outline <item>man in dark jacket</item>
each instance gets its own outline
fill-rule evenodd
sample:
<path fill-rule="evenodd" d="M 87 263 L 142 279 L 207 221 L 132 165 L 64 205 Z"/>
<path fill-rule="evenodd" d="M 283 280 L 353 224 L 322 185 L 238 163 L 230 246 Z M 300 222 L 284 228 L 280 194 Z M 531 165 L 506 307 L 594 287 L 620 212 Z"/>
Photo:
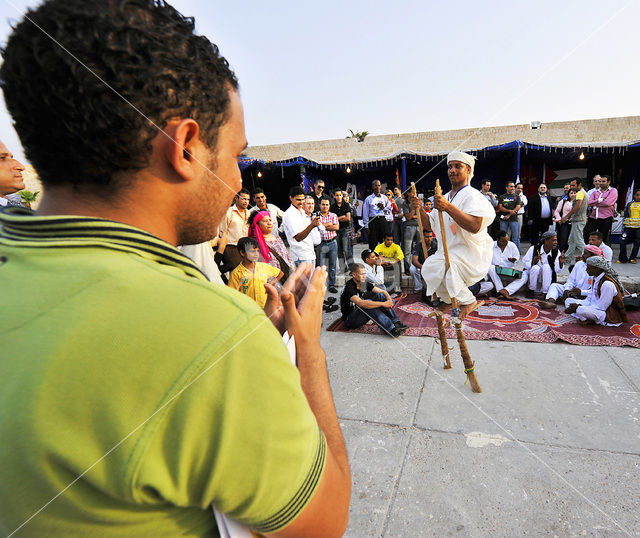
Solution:
<path fill-rule="evenodd" d="M 538 193 L 529 199 L 528 208 L 528 223 L 531 228 L 531 244 L 535 244 L 539 241 L 540 235 L 547 232 L 552 222 L 553 210 L 555 206 L 555 201 L 547 194 L 547 186 L 543 182 L 538 189 Z"/>

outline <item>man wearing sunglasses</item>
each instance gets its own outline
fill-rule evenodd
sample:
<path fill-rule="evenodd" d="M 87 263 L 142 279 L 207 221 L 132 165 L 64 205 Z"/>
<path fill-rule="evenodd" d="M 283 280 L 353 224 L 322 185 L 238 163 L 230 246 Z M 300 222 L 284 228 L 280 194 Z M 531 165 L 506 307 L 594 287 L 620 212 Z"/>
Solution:
<path fill-rule="evenodd" d="M 325 193 L 326 189 L 324 180 L 316 179 L 314 183 L 314 190 L 311 194 L 314 201 L 314 208 L 313 213 L 320 213 L 320 202 L 324 199 L 329 200 L 331 205 L 331 200 L 329 196 Z"/>

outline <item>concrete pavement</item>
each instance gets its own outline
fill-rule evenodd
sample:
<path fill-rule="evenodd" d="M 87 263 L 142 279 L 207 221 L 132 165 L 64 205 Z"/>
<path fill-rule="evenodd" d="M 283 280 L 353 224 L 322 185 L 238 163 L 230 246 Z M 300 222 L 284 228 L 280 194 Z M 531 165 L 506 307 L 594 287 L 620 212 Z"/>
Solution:
<path fill-rule="evenodd" d="M 395 340 L 387 336 L 323 331 L 322 343 L 326 351 L 332 387 L 351 462 L 353 482 L 350 523 L 346 536 L 640 536 L 640 352 L 631 348 L 581 347 L 559 342 L 554 344 L 468 341 L 483 393 L 475 395 L 465 383 L 465 376 L 456 342 L 451 341 L 453 370 L 443 371 L 439 345 L 430 337 L 401 337 Z M 338 312 L 325 315 L 325 328 L 339 316 Z M 634 282 L 638 266 L 615 266 L 627 269 Z"/>

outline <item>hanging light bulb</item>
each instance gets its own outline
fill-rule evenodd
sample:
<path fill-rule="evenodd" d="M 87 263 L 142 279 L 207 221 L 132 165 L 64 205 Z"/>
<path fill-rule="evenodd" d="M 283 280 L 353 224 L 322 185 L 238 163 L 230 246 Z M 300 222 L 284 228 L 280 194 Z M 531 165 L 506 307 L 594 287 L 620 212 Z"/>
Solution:
<path fill-rule="evenodd" d="M 263 177 L 262 176 L 262 175 L 261 171 L 258 171 L 257 176 L 259 178 Z"/>
<path fill-rule="evenodd" d="M 351 173 L 351 168 L 349 167 L 346 168 L 346 173 Z"/>
<path fill-rule="evenodd" d="M 585 158 L 585 156 L 583 152 L 581 152 L 580 156 L 579 154 L 579 159 L 582 160 L 586 159 Z"/>

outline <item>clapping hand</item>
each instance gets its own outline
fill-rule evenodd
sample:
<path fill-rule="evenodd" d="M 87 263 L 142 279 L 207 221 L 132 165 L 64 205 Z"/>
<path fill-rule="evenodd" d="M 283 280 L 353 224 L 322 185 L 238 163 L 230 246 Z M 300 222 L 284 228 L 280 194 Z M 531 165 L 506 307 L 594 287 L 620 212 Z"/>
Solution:
<path fill-rule="evenodd" d="M 280 333 L 283 334 L 286 329 L 285 312 L 282 297 L 292 295 L 293 300 L 295 305 L 300 305 L 303 298 L 306 294 L 308 290 L 313 269 L 310 264 L 301 264 L 287 280 L 280 290 L 271 284 L 265 284 L 265 289 L 267 293 L 267 301 L 264 308 L 265 313 L 269 318 Z M 320 316 L 322 311 L 322 302 L 320 308 Z M 326 281 L 326 269 L 324 272 Z"/>

